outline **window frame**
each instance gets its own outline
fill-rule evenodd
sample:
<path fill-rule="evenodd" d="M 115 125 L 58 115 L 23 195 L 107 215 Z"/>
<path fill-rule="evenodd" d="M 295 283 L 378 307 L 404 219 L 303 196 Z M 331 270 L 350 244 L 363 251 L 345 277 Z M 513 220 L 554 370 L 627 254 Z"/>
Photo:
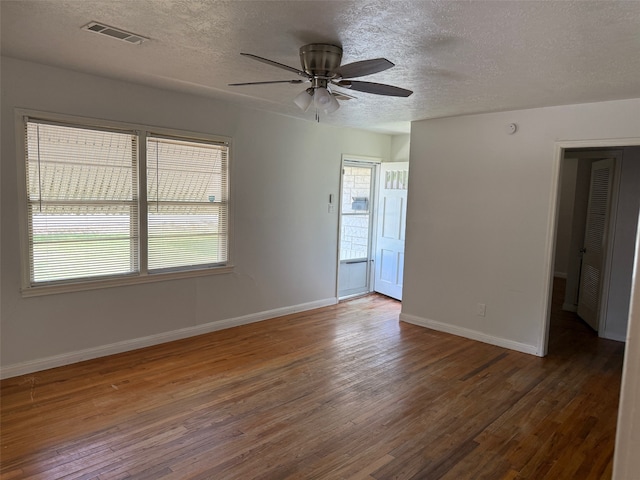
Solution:
<path fill-rule="evenodd" d="M 231 137 L 175 129 L 47 112 L 25 109 L 15 109 L 14 113 L 16 137 L 16 150 L 18 182 L 18 211 L 21 266 L 21 294 L 26 297 L 98 289 L 178 279 L 200 277 L 234 272 L 233 257 L 232 162 L 233 150 Z M 134 131 L 138 139 L 138 206 L 139 216 L 138 220 L 139 240 L 138 246 L 139 264 L 139 272 L 100 278 L 85 278 L 64 280 L 32 285 L 30 275 L 28 204 L 26 178 L 26 149 L 24 132 L 29 118 L 84 128 L 91 128 L 120 131 Z M 227 261 L 220 265 L 207 265 L 174 270 L 148 272 L 147 186 L 147 163 L 146 152 L 148 135 L 157 135 L 177 138 L 187 141 L 216 143 L 226 145 L 228 149 L 227 162 Z"/>

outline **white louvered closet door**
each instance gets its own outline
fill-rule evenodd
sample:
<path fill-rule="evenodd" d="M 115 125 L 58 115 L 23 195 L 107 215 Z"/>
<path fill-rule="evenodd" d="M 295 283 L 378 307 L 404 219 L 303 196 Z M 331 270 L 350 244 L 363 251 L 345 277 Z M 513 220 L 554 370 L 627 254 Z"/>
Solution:
<path fill-rule="evenodd" d="M 602 277 L 606 248 L 613 177 L 614 159 L 606 159 L 593 162 L 592 168 L 586 224 L 577 314 L 598 332 L 599 324 L 599 317 Z"/>

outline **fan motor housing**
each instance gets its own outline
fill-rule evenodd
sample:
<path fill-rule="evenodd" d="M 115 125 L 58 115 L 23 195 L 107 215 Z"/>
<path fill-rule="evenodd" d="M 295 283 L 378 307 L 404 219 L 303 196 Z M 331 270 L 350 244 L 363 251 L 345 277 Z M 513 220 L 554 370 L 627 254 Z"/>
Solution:
<path fill-rule="evenodd" d="M 335 75 L 334 71 L 340 66 L 342 58 L 342 48 L 334 45 L 326 44 L 309 44 L 301 47 L 299 52 L 302 69 L 308 74 L 315 77 L 317 76 L 331 78 Z"/>

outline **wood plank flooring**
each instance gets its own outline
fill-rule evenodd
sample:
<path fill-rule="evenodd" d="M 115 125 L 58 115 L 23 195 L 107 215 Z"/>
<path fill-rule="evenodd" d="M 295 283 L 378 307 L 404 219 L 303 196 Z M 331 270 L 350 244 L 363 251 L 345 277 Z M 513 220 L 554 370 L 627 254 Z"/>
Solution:
<path fill-rule="evenodd" d="M 398 322 L 399 303 L 376 294 L 333 306 L 2 381 L 1 479 L 230 479 L 430 479 L 610 479 L 624 344 L 600 339 L 574 316 L 554 309 L 549 356 L 543 359 Z"/>

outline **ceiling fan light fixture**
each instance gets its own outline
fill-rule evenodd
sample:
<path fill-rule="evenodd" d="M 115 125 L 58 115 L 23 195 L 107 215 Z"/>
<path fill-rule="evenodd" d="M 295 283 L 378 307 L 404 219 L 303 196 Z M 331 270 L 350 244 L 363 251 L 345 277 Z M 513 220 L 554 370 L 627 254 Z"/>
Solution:
<path fill-rule="evenodd" d="M 329 106 L 325 110 L 328 114 L 332 113 L 336 111 L 340 108 L 340 105 L 338 101 L 335 97 L 334 95 L 330 94 L 330 102 Z"/>
<path fill-rule="evenodd" d="M 305 45 L 300 48 L 300 60 L 302 69 L 300 69 L 249 53 L 243 52 L 241 55 L 296 74 L 303 79 L 248 82 L 228 84 L 232 86 L 255 85 L 286 83 L 311 83 L 310 87 L 296 96 L 293 101 L 300 109 L 306 112 L 313 102 L 315 108 L 317 120 L 319 111 L 329 114 L 334 112 L 340 108 L 338 98 L 342 100 L 356 98 L 343 92 L 339 88 L 379 95 L 397 97 L 409 97 L 413 91 L 390 85 L 351 79 L 385 71 L 395 65 L 385 58 L 377 58 L 349 63 L 341 66 L 342 54 L 342 48 L 336 45 L 319 43 Z M 332 92 L 333 87 L 337 87 L 336 92 Z"/>
<path fill-rule="evenodd" d="M 309 88 L 304 90 L 294 98 L 294 102 L 302 111 L 306 112 L 311 104 L 313 99 L 313 88 Z"/>
<path fill-rule="evenodd" d="M 331 113 L 335 111 L 339 108 L 339 104 L 333 95 L 329 92 L 327 88 L 323 87 L 319 87 L 315 89 L 314 96 L 314 103 L 316 108 L 321 110 L 327 113 Z"/>

